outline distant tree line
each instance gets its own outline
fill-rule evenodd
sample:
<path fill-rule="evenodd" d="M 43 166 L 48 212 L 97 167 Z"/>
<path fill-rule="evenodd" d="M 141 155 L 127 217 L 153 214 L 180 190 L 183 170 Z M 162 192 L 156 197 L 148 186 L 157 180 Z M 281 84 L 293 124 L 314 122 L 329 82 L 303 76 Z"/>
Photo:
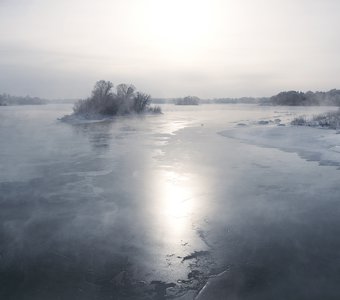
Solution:
<path fill-rule="evenodd" d="M 47 104 L 48 102 L 48 100 L 43 99 L 36 97 L 25 96 L 25 97 L 16 96 L 12 96 L 8 94 L 0 94 L 0 106 L 15 105 L 38 105 Z"/>
<path fill-rule="evenodd" d="M 213 99 L 213 103 L 220 104 L 257 104 L 267 102 L 269 98 L 262 97 L 264 98 L 245 97 L 240 97 L 242 98 L 219 98 Z"/>
<path fill-rule="evenodd" d="M 330 106 L 328 105 L 335 106 L 340 106 L 340 90 L 334 89 L 327 92 L 314 92 L 308 91 L 307 93 L 294 91 L 282 92 L 274 96 L 269 99 L 269 104 L 276 105 L 300 106 L 317 106 L 321 105 Z"/>
<path fill-rule="evenodd" d="M 74 107 L 74 114 L 104 114 L 109 115 L 124 114 L 133 112 L 138 113 L 147 111 L 152 112 L 160 112 L 160 107 L 150 107 L 151 99 L 150 95 L 137 91 L 133 85 L 125 84 L 119 84 L 113 92 L 113 84 L 109 81 L 102 80 L 97 82 L 90 97 L 84 100 L 77 101 Z M 241 104 L 282 105 L 293 106 L 317 106 L 321 105 L 328 106 L 340 106 L 340 90 L 333 89 L 327 92 L 323 92 L 319 91 L 315 92 L 310 91 L 306 92 L 292 91 L 281 92 L 275 96 L 258 98 L 253 97 L 231 98 L 201 99 L 195 96 L 187 96 L 182 98 L 170 99 L 155 99 L 155 103 L 163 104 L 166 103 L 174 103 L 178 105 L 196 105 L 203 103 L 232 104 L 230 103 Z M 38 105 L 52 103 L 72 103 L 76 100 L 53 101 L 40 98 L 27 96 L 23 97 L 19 96 L 12 96 L 8 94 L 0 94 L 0 106 L 13 105 Z"/>
<path fill-rule="evenodd" d="M 122 115 L 132 113 L 141 113 L 145 112 L 160 113 L 161 111 L 160 107 L 150 107 L 151 100 L 151 96 L 147 94 L 137 91 L 133 85 L 129 84 L 120 84 L 116 86 L 115 90 L 113 89 L 114 85 L 111 81 L 99 80 L 95 85 L 89 98 L 76 102 L 73 109 L 75 115 L 81 115 L 90 117 L 97 115 L 108 115 L 106 116 Z"/>
<path fill-rule="evenodd" d="M 175 104 L 178 105 L 199 105 L 200 101 L 200 99 L 198 97 L 194 96 L 185 96 L 187 97 L 175 99 Z"/>
<path fill-rule="evenodd" d="M 316 92 L 309 91 L 305 93 L 297 91 L 289 91 L 281 92 L 275 96 L 269 97 L 255 98 L 251 97 L 233 98 L 221 98 L 212 100 L 215 103 L 224 103 L 222 104 L 237 103 L 239 104 L 244 103 L 249 103 L 267 105 L 275 105 L 298 106 L 340 106 L 340 90 L 334 89 L 327 92 L 322 92 L 318 91 Z"/>

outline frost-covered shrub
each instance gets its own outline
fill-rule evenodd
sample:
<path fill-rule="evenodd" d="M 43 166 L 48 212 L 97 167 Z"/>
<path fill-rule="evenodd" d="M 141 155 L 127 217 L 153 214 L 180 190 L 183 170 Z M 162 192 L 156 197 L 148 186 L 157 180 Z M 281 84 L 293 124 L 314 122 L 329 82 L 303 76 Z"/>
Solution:
<path fill-rule="evenodd" d="M 291 123 L 293 125 L 301 126 L 306 125 L 307 121 L 306 117 L 302 116 L 300 116 L 298 117 L 293 119 Z"/>
<path fill-rule="evenodd" d="M 322 127 L 333 129 L 339 129 L 340 127 L 340 108 L 339 110 L 322 114 L 314 116 L 310 119 L 306 119 L 305 117 L 298 117 L 294 119 L 291 123 L 293 125 L 303 126 Z"/>
<path fill-rule="evenodd" d="M 149 110 L 149 112 L 156 114 L 160 114 L 162 113 L 161 108 L 160 106 L 153 106 L 155 107 L 150 107 Z"/>

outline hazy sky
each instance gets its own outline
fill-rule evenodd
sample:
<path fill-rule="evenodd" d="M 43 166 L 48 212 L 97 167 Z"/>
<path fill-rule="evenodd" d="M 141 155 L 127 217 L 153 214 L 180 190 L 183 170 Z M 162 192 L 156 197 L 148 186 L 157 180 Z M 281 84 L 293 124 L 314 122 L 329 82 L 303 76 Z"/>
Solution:
<path fill-rule="evenodd" d="M 116 84 L 123 82 L 130 83 L 155 97 L 175 97 L 190 94 L 205 98 L 211 97 L 268 96 L 283 90 L 326 90 L 340 87 L 340 0 L 334 0 L 53 0 L 0 0 L 0 91 L 17 95 L 28 95 L 52 98 L 84 97 L 89 93 L 95 81 L 101 79 L 111 80 Z"/>

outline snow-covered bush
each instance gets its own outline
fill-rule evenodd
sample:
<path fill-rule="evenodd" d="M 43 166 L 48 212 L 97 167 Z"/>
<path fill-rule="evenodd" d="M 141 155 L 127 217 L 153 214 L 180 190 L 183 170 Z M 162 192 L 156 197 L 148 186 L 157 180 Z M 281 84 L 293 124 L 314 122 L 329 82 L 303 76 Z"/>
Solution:
<path fill-rule="evenodd" d="M 294 119 L 291 123 L 293 125 L 304 126 L 321 127 L 333 129 L 339 129 L 340 127 L 340 108 L 336 111 L 330 112 L 314 116 L 310 119 L 304 118 L 306 117 L 301 117 L 301 116 Z"/>

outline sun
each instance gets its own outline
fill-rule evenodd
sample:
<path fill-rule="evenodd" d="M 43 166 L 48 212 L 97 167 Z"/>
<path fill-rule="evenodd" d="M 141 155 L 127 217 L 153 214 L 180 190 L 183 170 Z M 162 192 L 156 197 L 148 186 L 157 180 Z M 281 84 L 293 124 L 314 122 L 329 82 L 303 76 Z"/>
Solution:
<path fill-rule="evenodd" d="M 171 42 L 183 42 L 187 40 L 191 41 L 202 35 L 205 31 L 205 21 L 207 9 L 202 1 L 187 1 L 173 0 L 171 1 L 157 1 L 153 7 L 152 20 L 153 33 L 158 37 L 163 36 L 166 40 L 170 39 Z"/>
<path fill-rule="evenodd" d="M 203 44 L 207 43 L 214 23 L 213 12 L 211 2 L 202 0 L 160 0 L 155 1 L 149 1 L 147 6 L 143 7 L 147 12 L 147 16 L 145 20 L 146 28 L 147 32 L 144 33 L 152 44 L 160 50 L 169 55 L 178 55 L 193 54 L 200 49 Z"/>

